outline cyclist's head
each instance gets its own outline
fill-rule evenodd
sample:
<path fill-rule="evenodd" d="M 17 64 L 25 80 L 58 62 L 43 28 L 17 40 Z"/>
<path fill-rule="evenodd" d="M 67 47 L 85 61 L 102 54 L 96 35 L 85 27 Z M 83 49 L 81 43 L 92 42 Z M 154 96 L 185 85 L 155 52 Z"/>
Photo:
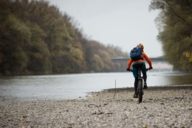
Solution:
<path fill-rule="evenodd" d="M 144 45 L 141 43 L 136 46 L 140 48 L 143 50 L 144 50 Z"/>

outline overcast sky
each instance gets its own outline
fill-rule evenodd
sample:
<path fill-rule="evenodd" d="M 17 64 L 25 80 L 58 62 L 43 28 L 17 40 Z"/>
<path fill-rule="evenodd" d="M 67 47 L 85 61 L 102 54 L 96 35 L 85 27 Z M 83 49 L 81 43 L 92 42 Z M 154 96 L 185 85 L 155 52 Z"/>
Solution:
<path fill-rule="evenodd" d="M 158 14 L 158 11 L 149 11 L 149 5 L 151 0 L 48 0 L 52 4 L 56 5 L 59 8 L 61 12 L 66 13 L 71 16 L 83 33 L 85 35 L 90 39 L 96 40 L 104 44 L 112 44 L 119 47 L 124 51 L 128 52 L 136 45 L 141 42 L 145 45 L 145 51 L 150 57 L 155 57 L 163 55 L 161 43 L 157 41 L 157 36 L 158 32 L 157 27 L 154 21 Z"/>

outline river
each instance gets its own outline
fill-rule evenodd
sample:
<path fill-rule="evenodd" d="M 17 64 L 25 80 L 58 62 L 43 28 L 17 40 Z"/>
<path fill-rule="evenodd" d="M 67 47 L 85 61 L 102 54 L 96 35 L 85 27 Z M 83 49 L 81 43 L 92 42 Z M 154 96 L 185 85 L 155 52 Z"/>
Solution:
<path fill-rule="evenodd" d="M 64 99 L 72 99 L 86 96 L 88 92 L 99 91 L 104 89 L 115 88 L 115 86 L 118 88 L 129 87 L 133 87 L 134 79 L 131 73 L 127 72 L 120 72 L 118 73 L 92 73 L 78 74 L 56 75 L 43 75 L 25 76 L 3 77 L 0 78 L 0 96 L 12 97 L 20 99 L 59 99 L 57 100 Z M 148 86 L 166 86 L 181 85 L 192 84 L 192 74 L 170 71 L 162 71 L 164 72 L 156 71 L 148 71 Z"/>

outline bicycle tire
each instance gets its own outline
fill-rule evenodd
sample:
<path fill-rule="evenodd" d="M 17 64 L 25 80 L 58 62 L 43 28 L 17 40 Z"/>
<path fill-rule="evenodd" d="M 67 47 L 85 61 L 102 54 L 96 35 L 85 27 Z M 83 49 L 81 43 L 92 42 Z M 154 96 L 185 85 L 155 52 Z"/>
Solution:
<path fill-rule="evenodd" d="M 138 79 L 138 90 L 137 88 L 138 94 L 138 103 L 141 103 L 143 99 L 143 80 L 142 79 Z"/>

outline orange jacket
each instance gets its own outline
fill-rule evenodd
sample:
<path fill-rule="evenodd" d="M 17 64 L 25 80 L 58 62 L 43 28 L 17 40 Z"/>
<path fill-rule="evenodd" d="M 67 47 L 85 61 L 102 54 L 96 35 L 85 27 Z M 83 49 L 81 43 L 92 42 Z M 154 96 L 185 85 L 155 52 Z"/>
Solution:
<path fill-rule="evenodd" d="M 129 59 L 128 62 L 128 69 L 130 69 L 132 63 L 135 62 L 133 63 L 138 62 L 143 62 L 147 61 L 147 62 L 149 65 L 149 67 L 152 67 L 152 62 L 150 58 L 143 52 L 142 55 L 142 59 L 136 60 Z"/>

